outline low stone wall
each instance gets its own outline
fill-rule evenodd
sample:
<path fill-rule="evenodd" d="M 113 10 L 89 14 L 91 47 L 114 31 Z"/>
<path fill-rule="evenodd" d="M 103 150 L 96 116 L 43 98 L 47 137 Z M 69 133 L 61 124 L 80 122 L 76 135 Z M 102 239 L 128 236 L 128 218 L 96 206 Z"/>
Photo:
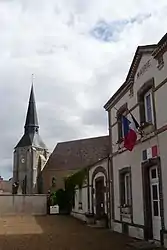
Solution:
<path fill-rule="evenodd" d="M 13 215 L 19 214 L 36 215 L 43 215 L 47 214 L 47 196 L 45 195 L 19 195 L 3 194 L 1 195 L 0 196 L 0 216 Z"/>

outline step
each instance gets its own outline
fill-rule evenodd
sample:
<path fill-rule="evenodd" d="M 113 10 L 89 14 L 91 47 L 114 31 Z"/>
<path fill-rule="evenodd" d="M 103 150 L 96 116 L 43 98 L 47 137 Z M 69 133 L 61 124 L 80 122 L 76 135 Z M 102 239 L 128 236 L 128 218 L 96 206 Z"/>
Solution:
<path fill-rule="evenodd" d="M 139 241 L 141 240 L 137 241 L 139 240 L 126 244 L 129 246 L 137 249 L 148 250 L 153 250 L 159 248 L 160 248 L 160 244 L 159 242 L 151 241 L 141 241 L 143 240 Z"/>

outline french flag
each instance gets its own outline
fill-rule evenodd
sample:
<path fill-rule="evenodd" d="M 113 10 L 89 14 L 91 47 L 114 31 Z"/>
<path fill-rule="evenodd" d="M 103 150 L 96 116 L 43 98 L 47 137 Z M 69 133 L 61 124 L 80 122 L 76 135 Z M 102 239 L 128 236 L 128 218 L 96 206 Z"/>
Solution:
<path fill-rule="evenodd" d="M 139 125 L 135 118 L 134 118 L 132 114 L 131 115 L 132 121 L 130 121 L 126 118 L 128 117 L 122 116 L 122 121 L 124 136 L 124 147 L 130 151 L 132 151 L 136 143 L 137 139 L 137 130 L 139 129 Z"/>

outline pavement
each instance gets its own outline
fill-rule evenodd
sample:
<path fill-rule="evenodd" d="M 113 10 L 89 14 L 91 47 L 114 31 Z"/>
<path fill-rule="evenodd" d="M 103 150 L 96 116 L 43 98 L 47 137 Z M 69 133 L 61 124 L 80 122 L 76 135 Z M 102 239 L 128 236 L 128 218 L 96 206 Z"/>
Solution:
<path fill-rule="evenodd" d="M 0 217 L 0 250 L 11 250 L 15 249 L 20 250 L 28 250 L 26 249 L 35 250 L 33 249 L 42 250 L 50 250 L 54 249 L 59 250 L 136 250 L 136 247 L 130 245 L 134 240 L 127 236 L 105 229 L 96 228 L 92 228 L 69 216 L 51 215 L 45 216 L 14 216 Z"/>

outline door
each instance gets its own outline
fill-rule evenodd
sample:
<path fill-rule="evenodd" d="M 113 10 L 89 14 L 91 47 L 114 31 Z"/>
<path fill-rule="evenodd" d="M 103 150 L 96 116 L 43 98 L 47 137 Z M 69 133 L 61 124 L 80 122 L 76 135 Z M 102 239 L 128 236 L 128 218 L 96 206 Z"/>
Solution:
<path fill-rule="evenodd" d="M 105 211 L 104 204 L 104 179 L 105 178 L 101 177 L 99 178 L 95 181 L 96 199 L 96 214 L 98 218 L 99 218 L 104 215 Z"/>
<path fill-rule="evenodd" d="M 153 239 L 158 240 L 160 240 L 161 221 L 160 212 L 160 207 L 159 190 L 159 183 L 158 172 L 157 167 L 154 167 L 150 168 L 150 186 L 151 200 L 152 218 L 153 237 Z"/>

